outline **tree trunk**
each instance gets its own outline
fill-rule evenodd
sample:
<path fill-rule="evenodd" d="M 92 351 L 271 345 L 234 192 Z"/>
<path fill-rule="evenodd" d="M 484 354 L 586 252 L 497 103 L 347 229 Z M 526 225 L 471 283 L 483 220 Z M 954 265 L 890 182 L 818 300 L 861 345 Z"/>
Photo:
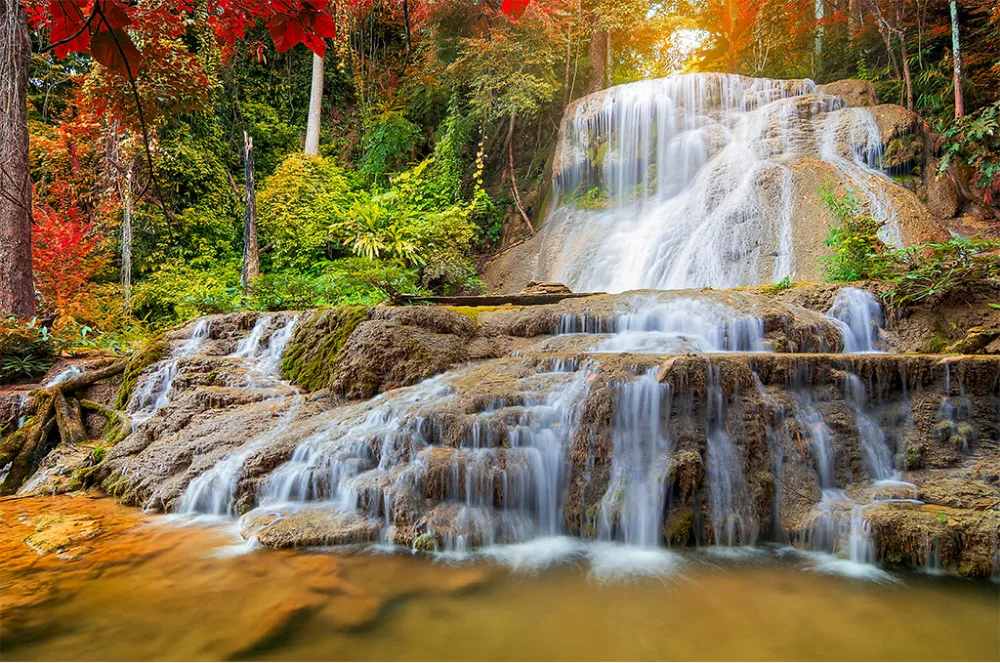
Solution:
<path fill-rule="evenodd" d="M 323 57 L 313 54 L 312 75 L 305 144 L 304 153 L 311 155 L 318 155 L 320 136 L 321 116 L 324 76 L 324 62 Z"/>
<path fill-rule="evenodd" d="M 31 215 L 32 195 L 29 168 L 27 116 L 27 95 L 28 71 L 31 49 L 26 16 L 19 0 L 0 0 L 0 313 L 8 313 L 24 319 L 36 316 L 36 306 L 33 281 L 31 245 Z"/>
<path fill-rule="evenodd" d="M 132 171 L 130 163 L 125 180 L 125 185 L 123 193 L 124 203 L 124 209 L 122 235 L 122 259 L 121 276 L 124 287 L 124 309 L 127 313 L 131 311 L 131 287 L 132 283 L 131 268 L 132 238 L 133 240 L 132 225 L 133 206 L 132 201 Z"/>
<path fill-rule="evenodd" d="M 606 58 L 606 82 L 605 87 L 609 88 L 614 85 L 613 72 L 613 57 L 611 32 L 609 30 L 606 34 L 606 46 L 605 50 Z"/>
<path fill-rule="evenodd" d="M 825 16 L 825 9 L 824 0 L 815 0 L 814 5 L 814 12 L 816 23 L 816 28 L 814 45 L 815 55 L 815 69 L 818 74 L 823 54 L 824 44 L 824 27 L 822 23 Z"/>
<path fill-rule="evenodd" d="M 607 40 L 605 33 L 599 32 L 591 35 L 588 47 L 588 56 L 591 66 L 590 76 L 586 81 L 582 91 L 584 95 L 602 90 L 606 85 L 607 78 L 606 69 L 608 58 L 606 54 Z"/>
<path fill-rule="evenodd" d="M 897 1 L 896 8 L 896 20 L 899 40 L 906 97 L 906 106 L 908 110 L 914 111 L 914 100 L 912 78 L 909 64 L 903 13 L 901 1 Z"/>
<path fill-rule="evenodd" d="M 953 74 L 955 97 L 955 118 L 961 117 L 965 114 L 961 75 L 961 59 L 960 46 L 959 23 L 957 4 L 957 0 L 951 0 L 950 5 L 950 10 L 952 33 L 953 67 Z"/>
<path fill-rule="evenodd" d="M 513 141 L 516 113 L 512 113 L 510 119 L 507 140 L 509 163 L 509 169 L 513 193 L 514 195 L 516 206 L 531 235 L 535 235 L 535 230 L 530 220 L 523 207 L 517 186 L 515 172 L 513 152 Z"/>
<path fill-rule="evenodd" d="M 259 252 L 257 236 L 257 220 L 254 173 L 253 146 L 252 138 L 244 131 L 245 143 L 245 197 L 243 264 L 241 276 L 241 284 L 245 289 L 259 274 Z"/>

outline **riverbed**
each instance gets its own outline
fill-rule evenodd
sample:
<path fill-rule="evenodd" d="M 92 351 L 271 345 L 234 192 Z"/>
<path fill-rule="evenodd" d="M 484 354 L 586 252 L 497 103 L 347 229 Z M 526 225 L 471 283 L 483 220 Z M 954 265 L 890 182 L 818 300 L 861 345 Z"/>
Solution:
<path fill-rule="evenodd" d="M 680 552 L 583 543 L 567 538 L 553 538 L 466 555 L 430 556 L 383 548 L 285 551 L 248 547 L 230 526 L 143 514 L 93 494 L 0 501 L 0 538 L 4 660 L 242 659 L 275 660 L 631 659 L 997 660 L 1000 656 L 1000 585 L 920 572 L 876 570 L 826 556 L 809 555 L 782 548 L 718 549 Z"/>

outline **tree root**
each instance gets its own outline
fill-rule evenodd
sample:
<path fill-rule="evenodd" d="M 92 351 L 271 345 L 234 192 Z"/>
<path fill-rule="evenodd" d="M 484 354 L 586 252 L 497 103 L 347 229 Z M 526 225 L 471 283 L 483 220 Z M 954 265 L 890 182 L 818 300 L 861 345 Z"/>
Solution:
<path fill-rule="evenodd" d="M 58 430 L 60 442 L 64 444 L 78 444 L 86 441 L 87 437 L 81 413 L 82 403 L 68 395 L 86 388 L 97 382 L 119 375 L 125 370 L 127 362 L 119 361 L 82 374 L 52 386 L 39 389 L 31 392 L 35 399 L 33 416 L 25 426 L 6 437 L 0 445 L 0 469 L 10 464 L 10 468 L 0 487 L 0 495 L 13 495 L 29 477 L 34 474 L 45 455 L 50 451 L 53 445 L 49 441 L 54 428 Z M 123 414 L 103 408 L 113 413 L 116 420 L 131 426 L 128 417 Z M 123 423 L 118 423 L 116 434 L 121 434 Z M 87 401 L 91 409 L 98 404 Z"/>

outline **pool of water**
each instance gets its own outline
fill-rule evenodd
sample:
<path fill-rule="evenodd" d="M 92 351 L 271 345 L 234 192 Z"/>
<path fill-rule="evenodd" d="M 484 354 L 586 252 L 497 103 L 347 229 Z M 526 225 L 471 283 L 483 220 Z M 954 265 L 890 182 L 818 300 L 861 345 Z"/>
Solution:
<path fill-rule="evenodd" d="M 1000 656 L 1000 589 L 997 584 L 915 573 L 872 573 L 837 560 L 781 550 L 712 550 L 676 553 L 553 539 L 485 551 L 474 558 L 435 558 L 388 551 L 282 551 L 246 548 L 226 526 L 193 525 L 123 509 L 107 499 L 65 497 L 0 502 L 0 557 L 4 660 L 239 659 L 277 660 L 628 659 L 997 660 Z M 54 551 L 30 536 L 41 530 L 71 542 Z"/>

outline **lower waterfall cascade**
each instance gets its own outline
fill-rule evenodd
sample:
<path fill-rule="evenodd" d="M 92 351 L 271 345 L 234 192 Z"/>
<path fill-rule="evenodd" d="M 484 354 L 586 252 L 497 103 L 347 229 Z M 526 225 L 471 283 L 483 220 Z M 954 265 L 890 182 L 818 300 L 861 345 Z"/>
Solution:
<path fill-rule="evenodd" d="M 144 374 L 135 392 L 153 391 L 166 367 L 175 372 L 174 387 L 156 412 L 109 454 L 110 481 L 130 486 L 135 503 L 184 515 L 238 520 L 245 539 L 268 546 L 376 543 L 457 554 L 569 536 L 647 551 L 694 545 L 738 548 L 768 542 L 844 558 L 854 574 L 880 579 L 878 538 L 889 508 L 922 504 L 917 486 L 903 477 L 926 433 L 973 441 L 996 434 L 982 427 L 984 406 L 1000 413 L 1000 397 L 988 363 L 953 366 L 889 353 L 878 302 L 867 291 L 845 286 L 835 292 L 825 313 L 799 310 L 801 329 L 757 308 L 759 301 L 737 293 L 709 296 L 693 293 L 630 293 L 553 309 L 547 334 L 523 349 L 483 362 L 461 365 L 413 385 L 393 389 L 366 400 L 323 406 L 278 377 L 281 355 L 310 324 L 310 314 L 260 314 L 246 332 L 237 330 L 226 315 L 189 325 L 170 357 Z M 201 440 L 188 469 L 158 485 L 148 474 L 176 436 Z M 216 400 L 239 405 L 172 433 L 171 417 L 184 415 L 205 379 Z M 928 535 L 910 561 L 917 566 L 939 569 L 958 554 L 940 533 Z M 775 325 L 796 342 L 797 354 L 775 339 Z M 915 423 L 915 412 L 927 413 L 931 401 L 934 421 Z M 957 461 L 970 452 L 967 443 L 948 452 Z M 131 407 L 142 413 L 148 401 L 136 397 Z"/>

